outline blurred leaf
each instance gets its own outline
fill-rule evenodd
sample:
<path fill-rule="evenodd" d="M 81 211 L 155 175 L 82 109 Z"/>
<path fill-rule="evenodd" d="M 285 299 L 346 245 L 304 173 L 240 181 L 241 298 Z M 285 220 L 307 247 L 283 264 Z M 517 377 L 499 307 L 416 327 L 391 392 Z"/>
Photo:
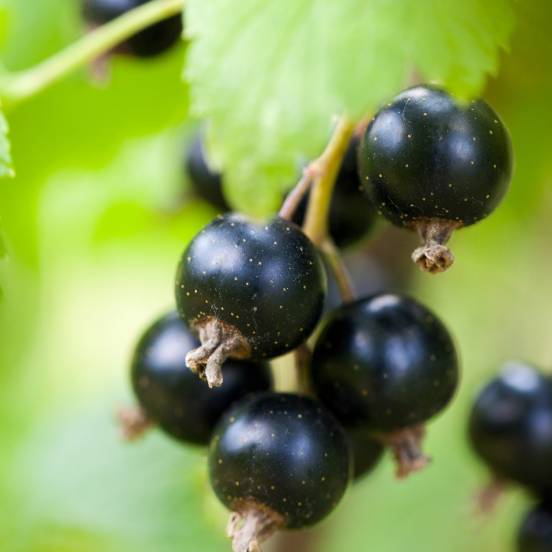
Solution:
<path fill-rule="evenodd" d="M 81 33 L 78 17 L 81 1 L 55 0 L 0 0 L 4 14 L 6 39 L 2 44 L 2 62 L 11 70 L 23 69 L 42 60 L 46 57 L 54 53 L 65 44 L 77 37 Z"/>
<path fill-rule="evenodd" d="M 186 76 L 193 85 L 193 107 L 196 113 L 212 121 L 210 143 L 215 162 L 224 168 L 226 188 L 232 202 L 240 208 L 262 216 L 273 210 L 294 178 L 301 154 L 312 156 L 319 152 L 327 138 L 331 116 L 342 111 L 358 119 L 400 88 L 412 64 L 427 78 L 444 82 L 463 94 L 479 92 L 487 73 L 496 70 L 498 51 L 506 42 L 513 20 L 510 0 L 493 0 L 483 3 L 471 0 L 459 4 L 451 0 L 409 0 L 401 2 L 386 0 L 342 0 L 338 3 L 319 0 L 278 1 L 246 0 L 237 3 L 230 0 L 190 0 L 186 14 L 187 29 L 193 40 Z"/>
<path fill-rule="evenodd" d="M 0 110 L 0 178 L 6 176 L 15 176 L 15 174 L 12 166 L 11 147 L 8 135 L 8 124 L 4 115 Z M 3 245 L 1 249 L 3 250 Z M 1 252 L 0 256 L 2 256 Z"/>
<path fill-rule="evenodd" d="M 184 550 L 202 550 L 208 552 L 223 549 L 224 535 L 202 510 L 203 496 L 209 492 L 205 478 L 203 454 L 200 449 L 187 449 L 154 431 L 142 441 L 131 445 L 121 441 L 112 418 L 113 403 L 103 402 L 103 406 L 81 411 L 66 412 L 65 420 L 53 419 L 25 441 L 15 462 L 13 477 L 19 483 L 15 501 L 19 505 L 17 530 L 13 534 L 8 550 L 98 550 L 91 543 L 104 542 L 100 549 L 170 552 Z M 89 544 L 81 549 L 76 545 L 80 539 Z M 56 542 L 67 543 L 65 548 L 52 546 Z M 37 547 L 30 547 L 34 541 L 42 544 Z"/>

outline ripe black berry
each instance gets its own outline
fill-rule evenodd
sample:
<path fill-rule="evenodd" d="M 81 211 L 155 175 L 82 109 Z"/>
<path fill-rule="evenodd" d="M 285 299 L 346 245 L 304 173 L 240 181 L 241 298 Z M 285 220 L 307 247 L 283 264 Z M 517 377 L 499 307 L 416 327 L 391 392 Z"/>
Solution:
<path fill-rule="evenodd" d="M 211 484 L 220 501 L 233 512 L 230 525 L 230 533 L 234 540 L 234 551 L 258 550 L 253 547 L 279 529 L 294 529 L 313 525 L 328 515 L 342 498 L 351 476 L 351 456 L 345 433 L 331 414 L 311 398 L 288 394 L 266 393 L 243 401 L 230 410 L 216 427 L 209 452 L 209 467 Z"/>
<path fill-rule="evenodd" d="M 221 365 L 226 358 L 272 358 L 294 349 L 306 339 L 316 326 L 323 308 L 326 283 L 324 269 L 314 246 L 298 227 L 278 217 L 262 225 L 235 214 L 227 214 L 216 219 L 199 233 L 188 246 L 179 265 L 176 278 L 176 298 L 180 314 L 199 334 L 202 346 L 187 355 L 186 360 L 189 367 L 207 380 L 210 387 L 222 384 Z"/>
<path fill-rule="evenodd" d="M 488 216 L 499 204 L 506 192 L 511 175 L 512 163 L 511 145 L 507 130 L 493 109 L 483 100 L 462 104 L 440 89 L 429 86 L 418 86 L 404 91 L 378 112 L 366 130 L 360 149 L 359 168 L 368 194 L 380 212 L 396 225 L 417 229 L 425 245 L 415 250 L 412 258 L 424 271 L 439 272 L 447 269 L 453 263 L 453 256 L 445 245 L 454 230 L 474 223 Z"/>
<path fill-rule="evenodd" d="M 223 193 L 222 182 L 222 175 L 209 167 L 204 148 L 204 139 L 203 134 L 200 130 L 194 137 L 187 150 L 185 162 L 187 173 L 191 184 L 195 193 L 218 209 L 222 212 L 230 210 Z"/>
<path fill-rule="evenodd" d="M 317 341 L 313 352 L 311 368 L 312 385 L 320 400 L 333 412 L 346 428 L 362 429 L 377 436 L 393 449 L 398 465 L 397 476 L 402 477 L 424 465 L 427 461 L 418 448 L 424 432 L 421 425 L 445 408 L 452 398 L 458 383 L 458 363 L 453 341 L 443 324 L 426 308 L 406 296 L 391 294 L 379 294 L 341 306 L 330 315 Z"/>
<path fill-rule="evenodd" d="M 518 537 L 518 552 L 552 552 L 552 506 L 548 503 L 542 503 L 527 514 L 519 530 Z"/>
<path fill-rule="evenodd" d="M 329 219 L 329 231 L 332 239 L 337 246 L 342 248 L 347 247 L 362 240 L 374 226 L 376 215 L 376 210 L 371 200 L 365 192 L 359 176 L 357 158 L 358 147 L 360 141 L 358 137 L 354 137 L 351 141 L 343 159 L 340 169 L 337 176 L 330 206 Z M 303 200 L 292 218 L 298 225 L 302 225 L 306 212 L 309 194 Z"/>
<path fill-rule="evenodd" d="M 164 52 L 180 40 L 182 33 L 182 19 L 180 15 L 176 15 L 153 25 L 137 33 L 118 47 L 117 51 L 128 53 L 141 58 L 155 56 Z M 83 0 L 83 12 L 85 20 L 91 25 L 97 26 L 102 25 L 151 0 Z"/>
<path fill-rule="evenodd" d="M 379 462 L 383 454 L 384 449 L 382 445 L 377 441 L 367 431 L 356 429 L 349 429 L 346 431 L 351 447 L 353 462 L 353 476 L 354 480 L 359 480 L 373 470 Z"/>
<path fill-rule="evenodd" d="M 511 362 L 506 364 L 500 375 L 487 384 L 480 393 L 473 406 L 469 422 L 469 436 L 474 449 L 499 479 L 512 480 L 541 493 L 552 491 L 552 389 L 550 380 L 542 375 L 533 367 L 525 363 Z"/>
<path fill-rule="evenodd" d="M 192 349 L 198 346 L 198 341 L 175 312 L 171 312 L 157 321 L 147 330 L 138 343 L 133 356 L 131 368 L 131 379 L 135 394 L 146 417 L 172 436 L 181 441 L 204 445 L 208 444 L 214 427 L 223 413 L 236 401 L 252 393 L 270 390 L 272 381 L 268 364 L 261 362 L 230 360 L 223 365 L 225 385 L 211 392 L 185 365 L 185 356 Z"/>

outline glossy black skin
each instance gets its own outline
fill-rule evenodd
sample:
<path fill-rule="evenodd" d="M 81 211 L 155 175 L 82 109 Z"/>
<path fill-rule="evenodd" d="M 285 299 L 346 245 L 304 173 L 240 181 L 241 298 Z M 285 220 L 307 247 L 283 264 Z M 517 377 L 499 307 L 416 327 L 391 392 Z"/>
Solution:
<path fill-rule="evenodd" d="M 358 137 L 354 137 L 351 141 L 344 157 L 336 179 L 334 190 L 330 206 L 329 221 L 329 229 L 331 237 L 338 247 L 345 248 L 361 241 L 370 231 L 374 225 L 376 217 L 376 209 L 365 191 L 359 176 L 357 160 L 358 156 L 357 152 L 360 140 Z M 307 195 L 300 204 L 293 218 L 298 225 L 302 225 L 306 212 L 309 196 Z"/>
<path fill-rule="evenodd" d="M 458 360 L 452 339 L 444 325 L 426 308 L 407 296 L 395 294 L 379 294 L 341 306 L 329 315 L 314 348 L 311 367 L 311 377 L 313 388 L 319 398 L 347 428 L 360 428 L 373 433 L 388 433 L 425 422 L 444 409 L 450 401 L 457 387 L 459 375 Z"/>
<path fill-rule="evenodd" d="M 486 217 L 498 206 L 507 190 L 512 170 L 512 156 L 510 139 L 506 128 L 492 108 L 483 99 L 462 105 L 441 89 L 430 86 L 417 86 L 403 92 L 378 112 L 367 128 L 359 152 L 359 169 L 367 192 L 378 211 L 395 224 L 409 226 L 419 219 L 440 219 L 451 220 L 462 226 L 470 225 Z"/>
<path fill-rule="evenodd" d="M 372 436 L 367 432 L 362 430 L 347 429 L 346 433 L 349 439 L 353 457 L 353 478 L 356 482 L 370 473 L 377 465 L 383 456 L 384 448 L 381 444 L 374 440 Z"/>
<path fill-rule="evenodd" d="M 518 552 L 552 552 L 552 505 L 549 503 L 542 503 L 528 513 L 523 522 L 519 530 L 518 535 L 517 548 Z"/>
<path fill-rule="evenodd" d="M 227 212 L 230 208 L 223 194 L 222 181 L 222 177 L 220 173 L 211 169 L 208 164 L 205 153 L 204 146 L 204 137 L 202 132 L 198 131 L 191 142 L 186 152 L 185 165 L 187 174 L 194 191 L 197 195 L 218 209 L 222 212 Z"/>
<path fill-rule="evenodd" d="M 196 322 L 212 317 L 236 327 L 251 346 L 251 358 L 273 358 L 294 349 L 310 335 L 319 321 L 325 299 L 326 279 L 323 265 L 314 246 L 295 224 L 276 218 L 266 223 L 257 223 L 238 215 L 228 214 L 219 217 L 203 229 L 192 241 L 184 253 L 177 271 L 176 282 L 176 297 L 179 312 L 192 328 Z"/>
<path fill-rule="evenodd" d="M 131 364 L 131 381 L 137 400 L 147 416 L 169 435 L 183 442 L 204 445 L 208 444 L 214 427 L 224 412 L 235 402 L 253 393 L 267 391 L 273 387 L 270 369 L 267 363 L 246 361 L 229 360 L 223 365 L 224 385 L 213 389 L 208 389 L 184 363 L 185 354 L 199 345 L 198 341 L 175 312 L 171 312 L 158 320 L 146 331 L 137 344 Z"/>
<path fill-rule="evenodd" d="M 153 25 L 141 31 L 130 38 L 117 48 L 117 52 L 124 52 L 142 58 L 156 56 L 166 51 L 181 39 L 182 31 L 182 19 L 180 15 L 176 15 Z M 91 25 L 100 26 L 151 0 L 83 0 L 83 14 L 86 21 Z"/>
<path fill-rule="evenodd" d="M 541 374 L 532 366 L 518 361 L 506 365 L 500 375 L 487 384 L 479 394 L 472 409 L 469 422 L 469 437 L 473 448 L 498 477 L 514 481 L 532 489 L 539 494 L 552 492 L 552 386 L 550 380 Z"/>
<path fill-rule="evenodd" d="M 217 426 L 208 454 L 211 485 L 221 502 L 232 511 L 240 511 L 246 504 L 268 508 L 283 517 L 284 528 L 294 529 L 313 525 L 328 515 L 342 498 L 351 477 L 351 454 L 345 433 L 333 416 L 321 405 L 310 398 L 288 394 L 266 393 L 243 401 L 226 414 Z"/>

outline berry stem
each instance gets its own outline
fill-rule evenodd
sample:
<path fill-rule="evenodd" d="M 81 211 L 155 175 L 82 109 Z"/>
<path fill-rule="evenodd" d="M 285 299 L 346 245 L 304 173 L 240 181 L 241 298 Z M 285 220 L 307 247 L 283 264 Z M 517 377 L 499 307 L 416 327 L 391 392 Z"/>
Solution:
<path fill-rule="evenodd" d="M 342 301 L 345 303 L 352 302 L 355 298 L 354 287 L 348 270 L 336 246 L 330 238 L 326 238 L 322 244 L 321 249 L 332 272 L 337 282 Z"/>
<path fill-rule="evenodd" d="M 321 245 L 328 233 L 328 216 L 333 189 L 338 171 L 345 153 L 355 129 L 354 123 L 345 116 L 340 116 L 332 136 L 326 148 L 322 154 L 314 163 L 317 174 L 309 201 L 304 226 L 305 234 L 317 245 Z"/>
<path fill-rule="evenodd" d="M 279 216 L 284 219 L 291 221 L 302 199 L 309 190 L 316 175 L 316 162 L 312 162 L 303 170 L 303 174 L 301 178 L 294 188 L 288 194 L 279 212 Z"/>
<path fill-rule="evenodd" d="M 79 40 L 48 59 L 29 69 L 7 75 L 0 83 L 0 97 L 5 106 L 10 106 L 27 99 L 47 88 L 73 71 L 93 61 L 136 33 L 151 25 L 182 12 L 185 0 L 152 0 L 122 15 L 116 19 L 91 31 Z"/>

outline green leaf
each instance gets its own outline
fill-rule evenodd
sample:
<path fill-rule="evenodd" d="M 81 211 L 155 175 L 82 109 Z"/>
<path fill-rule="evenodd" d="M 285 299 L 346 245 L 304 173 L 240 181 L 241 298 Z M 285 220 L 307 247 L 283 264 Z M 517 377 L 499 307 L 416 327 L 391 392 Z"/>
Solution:
<path fill-rule="evenodd" d="M 113 402 L 108 401 L 89 410 L 70 410 L 63 419 L 52 417 L 25 440 L 16 457 L 11 475 L 19 483 L 14 491 L 11 511 L 5 513 L 3 523 L 7 520 L 14 527 L 3 550 L 22 550 L 26 552 L 64 550 L 59 543 L 64 543 L 68 552 L 87 550 L 176 552 L 182 550 L 198 550 L 213 552 L 224 549 L 226 543 L 223 532 L 226 513 L 217 502 L 211 502 L 203 450 L 185 447 L 154 430 L 139 443 L 131 444 L 122 442 L 112 419 Z"/>
<path fill-rule="evenodd" d="M 13 177 L 15 174 L 12 164 L 11 149 L 11 145 L 8 136 L 8 132 L 9 130 L 7 121 L 3 113 L 0 110 L 0 177 L 8 176 Z"/>
<path fill-rule="evenodd" d="M 496 71 L 499 48 L 505 45 L 513 20 L 511 0 L 467 1 L 460 4 L 451 0 L 341 0 L 337 2 L 322 0 L 281 0 L 277 2 L 217 0 L 189 0 L 186 13 L 186 29 L 193 40 L 186 75 L 192 85 L 192 103 L 195 114 L 210 120 L 209 147 L 214 162 L 224 169 L 226 191 L 235 206 L 256 215 L 265 215 L 274 210 L 297 175 L 301 157 L 318 155 L 327 140 L 333 115 L 341 113 L 357 118 L 365 115 L 404 86 L 412 69 L 416 69 L 427 79 L 440 81 L 465 95 L 479 92 L 487 74 Z"/>

